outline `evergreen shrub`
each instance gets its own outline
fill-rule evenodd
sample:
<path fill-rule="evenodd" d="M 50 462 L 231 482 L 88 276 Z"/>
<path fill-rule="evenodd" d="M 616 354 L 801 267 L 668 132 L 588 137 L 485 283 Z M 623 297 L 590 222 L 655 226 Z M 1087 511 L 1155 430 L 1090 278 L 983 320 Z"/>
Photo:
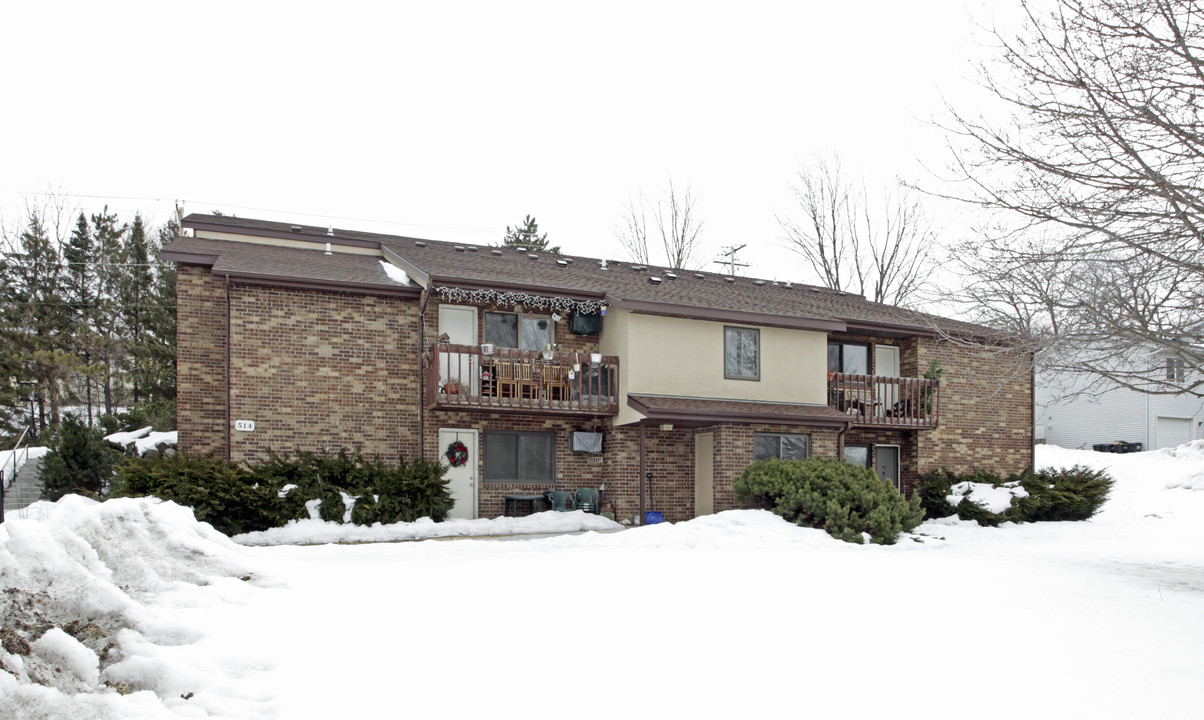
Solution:
<path fill-rule="evenodd" d="M 864 543 L 863 534 L 868 534 L 872 543 L 893 544 L 900 533 L 910 531 L 922 521 L 923 513 L 917 495 L 909 502 L 894 487 L 883 482 L 868 468 L 831 459 L 813 459 L 804 460 L 765 460 L 754 462 L 736 479 L 733 488 L 736 501 L 743 505 L 767 509 L 803 527 L 822 528 L 834 537 L 852 543 Z"/>
<path fill-rule="evenodd" d="M 270 454 L 265 461 L 245 467 L 209 456 L 199 457 L 178 453 L 173 457 L 127 459 L 118 471 L 113 495 L 136 496 L 152 495 L 193 507 L 197 518 L 230 535 L 282 526 L 292 519 L 309 519 L 306 502 L 320 499 L 319 514 L 324 521 L 343 522 L 346 510 L 342 494 L 360 495 L 351 515 L 356 524 L 391 523 L 429 517 L 436 521 L 445 520 L 453 504 L 444 475 L 447 467 L 440 462 L 422 459 L 390 465 L 378 459 L 367 460 L 357 451 L 341 450 L 333 455 L 299 452 L 292 456 Z"/>
<path fill-rule="evenodd" d="M 98 497 L 107 489 L 113 476 L 114 465 L 120 459 L 122 450 L 119 446 L 104 440 L 101 430 L 89 427 L 73 415 L 65 415 L 51 442 L 51 451 L 43 458 L 39 473 L 39 480 L 42 486 L 41 497 L 46 500 L 57 500 L 67 494 L 74 493 Z"/>
<path fill-rule="evenodd" d="M 945 517 L 956 515 L 961 519 L 975 521 L 982 525 L 996 526 L 1002 522 L 1027 522 L 1088 519 L 1096 513 L 1106 500 L 1115 481 L 1104 471 L 1075 466 L 1070 468 L 1046 469 L 1036 472 L 1029 470 L 1003 478 L 997 474 L 983 471 L 959 474 L 944 470 L 922 475 L 918 493 L 927 517 Z M 1028 496 L 1015 499 L 1010 507 L 1001 513 L 995 514 L 966 499 L 955 507 L 947 501 L 953 485 L 961 482 L 983 483 L 995 487 L 1017 484 L 1028 492 Z"/>
<path fill-rule="evenodd" d="M 155 458 L 127 457 L 118 469 L 112 494 L 116 497 L 152 496 L 191 507 L 198 521 L 207 522 L 222 533 L 232 535 L 284 525 L 283 505 L 276 488 L 260 484 L 252 473 L 242 466 L 210 455 L 200 456 L 177 453 Z"/>

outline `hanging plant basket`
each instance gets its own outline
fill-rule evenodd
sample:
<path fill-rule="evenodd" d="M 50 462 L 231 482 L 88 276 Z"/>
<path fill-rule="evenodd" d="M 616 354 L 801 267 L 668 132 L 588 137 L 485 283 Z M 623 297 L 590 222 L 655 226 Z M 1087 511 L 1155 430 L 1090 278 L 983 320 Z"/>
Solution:
<path fill-rule="evenodd" d="M 468 460 L 468 450 L 466 446 L 463 442 L 457 440 L 449 444 L 445 452 L 445 456 L 452 467 L 457 467 L 465 465 Z"/>

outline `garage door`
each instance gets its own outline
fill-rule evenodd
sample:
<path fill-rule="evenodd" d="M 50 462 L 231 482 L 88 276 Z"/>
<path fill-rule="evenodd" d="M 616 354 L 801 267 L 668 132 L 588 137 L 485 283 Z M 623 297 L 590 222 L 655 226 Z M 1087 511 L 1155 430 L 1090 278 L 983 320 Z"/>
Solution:
<path fill-rule="evenodd" d="M 1174 447 L 1191 441 L 1191 419 L 1163 417 L 1159 416 L 1156 422 L 1156 448 Z"/>

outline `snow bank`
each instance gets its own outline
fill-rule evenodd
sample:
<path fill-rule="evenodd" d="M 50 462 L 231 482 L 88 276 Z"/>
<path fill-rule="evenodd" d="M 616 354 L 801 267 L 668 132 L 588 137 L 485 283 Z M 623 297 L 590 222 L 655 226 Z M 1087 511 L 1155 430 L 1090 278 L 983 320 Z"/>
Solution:
<path fill-rule="evenodd" d="M 966 482 L 955 483 L 951 488 L 951 494 L 945 497 L 948 503 L 956 508 L 964 500 L 975 504 L 993 514 L 1003 513 L 1011 507 L 1015 498 L 1027 497 L 1029 493 L 1017 483 L 1009 483 L 999 487 L 984 483 Z"/>
<path fill-rule="evenodd" d="M 453 519 L 438 523 L 428 518 L 409 523 L 363 526 L 326 522 L 316 519 L 292 521 L 283 527 L 237 535 L 232 538 L 236 543 L 252 546 L 341 543 L 386 542 L 452 537 L 470 537 L 581 532 L 585 531 L 610 532 L 621 530 L 622 526 L 606 518 L 581 511 L 563 512 L 547 511 L 523 517 L 482 518 L 473 520 Z M 311 510 L 311 517 L 317 511 Z"/>
<path fill-rule="evenodd" d="M 151 498 L 117 499 L 101 503 L 70 494 L 56 503 L 38 503 L 37 519 L 8 519 L 0 528 L 0 606 L 6 648 L 0 651 L 0 700 L 0 717 L 172 717 L 166 708 L 181 704 L 180 693 L 194 692 L 190 705 L 202 710 L 208 702 L 203 694 L 213 678 L 192 676 L 187 688 L 148 685 L 141 676 L 120 672 L 121 667 L 139 664 L 160 647 L 182 647 L 203 637 L 203 630 L 172 617 L 175 612 L 210 604 L 214 593 L 242 592 L 249 586 L 238 579 L 251 577 L 245 551 L 207 524 L 197 523 L 190 509 Z M 119 691 L 136 695 L 147 690 L 146 697 L 120 700 Z"/>
<path fill-rule="evenodd" d="M 178 442 L 178 431 L 160 432 L 153 431 L 153 427 L 149 426 L 134 431 L 120 432 L 107 435 L 104 439 L 127 448 L 132 443 L 135 447 L 138 455 L 142 455 L 148 451 L 156 448 L 161 444 L 174 447 Z"/>

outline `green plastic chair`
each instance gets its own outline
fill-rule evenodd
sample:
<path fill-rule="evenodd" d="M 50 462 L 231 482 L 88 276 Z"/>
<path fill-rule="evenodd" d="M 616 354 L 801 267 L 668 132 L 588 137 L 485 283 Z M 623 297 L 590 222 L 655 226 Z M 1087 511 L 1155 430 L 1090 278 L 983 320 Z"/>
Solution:
<path fill-rule="evenodd" d="M 563 512 L 571 511 L 576 509 L 576 504 L 571 493 L 564 491 L 551 491 L 546 494 L 547 500 L 551 509 L 556 511 Z"/>
<path fill-rule="evenodd" d="M 578 488 L 575 494 L 575 505 L 579 509 L 592 514 L 600 514 L 600 507 L 599 492 L 591 488 Z"/>

